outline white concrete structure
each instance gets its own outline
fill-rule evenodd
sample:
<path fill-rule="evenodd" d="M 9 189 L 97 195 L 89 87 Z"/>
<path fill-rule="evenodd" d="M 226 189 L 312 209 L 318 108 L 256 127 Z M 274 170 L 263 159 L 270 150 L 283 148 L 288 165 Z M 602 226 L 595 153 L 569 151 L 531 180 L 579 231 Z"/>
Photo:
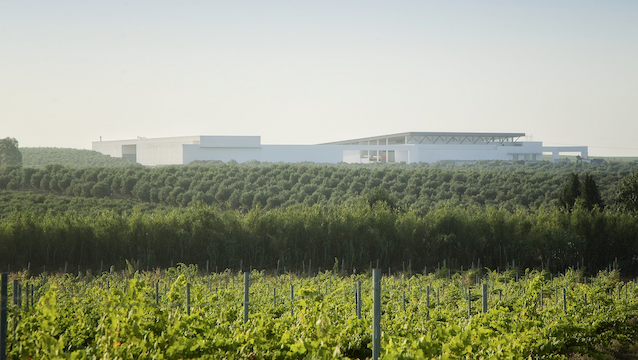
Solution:
<path fill-rule="evenodd" d="M 344 155 L 344 162 L 355 163 L 390 162 L 404 162 L 408 163 L 421 162 L 433 163 L 440 161 L 457 161 L 464 162 L 468 161 L 491 160 L 518 161 L 517 160 L 537 161 L 542 159 L 542 142 L 520 142 L 520 138 L 526 135 L 522 133 L 460 133 L 438 132 L 409 132 L 403 133 L 329 143 L 323 145 L 337 145 L 348 147 L 347 151 Z"/>
<path fill-rule="evenodd" d="M 552 162 L 555 163 L 559 161 L 559 154 L 567 152 L 576 152 L 580 153 L 580 157 L 584 159 L 588 159 L 588 147 L 584 146 L 562 146 L 558 147 L 554 146 L 544 146 L 543 149 L 544 152 L 552 152 Z"/>
<path fill-rule="evenodd" d="M 93 142 L 93 150 L 115 157 L 120 157 L 148 166 L 186 164 L 198 160 L 211 160 L 244 162 L 254 160 L 265 162 L 366 163 L 405 163 L 449 161 L 465 162 L 483 160 L 524 161 L 541 161 L 543 151 L 550 152 L 543 147 L 541 142 L 519 141 L 525 133 L 453 133 L 431 132 L 409 132 L 403 133 L 313 145 L 262 145 L 260 136 L 196 136 L 150 139 L 142 138 L 127 140 Z"/>
<path fill-rule="evenodd" d="M 140 138 L 131 140 L 93 142 L 92 149 L 110 156 L 123 158 L 138 163 L 145 165 L 159 165 L 184 164 L 184 150 L 187 145 L 200 143 L 201 136 L 189 136 L 187 137 L 161 138 L 153 139 Z"/>

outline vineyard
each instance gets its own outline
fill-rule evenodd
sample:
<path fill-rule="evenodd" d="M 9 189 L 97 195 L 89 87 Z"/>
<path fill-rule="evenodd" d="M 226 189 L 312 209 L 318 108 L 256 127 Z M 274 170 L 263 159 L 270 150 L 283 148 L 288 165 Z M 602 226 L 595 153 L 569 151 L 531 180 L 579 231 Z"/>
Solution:
<path fill-rule="evenodd" d="M 263 271 L 208 273 L 183 265 L 163 271 L 137 272 L 130 263 L 127 270 L 93 275 L 89 273 L 29 276 L 24 272 L 11 274 L 9 314 L 8 358 L 23 359 L 320 359 L 328 358 L 361 359 L 373 357 L 373 284 L 369 271 L 349 275 L 335 262 L 333 269 L 319 271 L 306 267 L 306 273 L 267 273 Z M 634 349 L 638 333 L 638 287 L 635 282 L 621 281 L 617 270 L 602 272 L 592 277 L 584 277 L 582 271 L 573 270 L 554 276 L 546 271 L 520 271 L 513 267 L 501 273 L 477 268 L 455 271 L 442 267 L 415 275 L 410 269 L 396 273 L 387 268 L 380 283 L 379 311 L 380 340 L 378 352 L 382 359 L 570 359 L 620 358 Z"/>
<path fill-rule="evenodd" d="M 619 267 L 626 278 L 638 275 L 638 175 L 633 164 L 573 164 L 478 162 L 474 164 L 358 165 L 202 163 L 149 169 L 77 152 L 26 151 L 24 161 L 31 167 L 0 166 L 0 268 L 11 274 L 8 289 L 8 358 L 23 359 L 299 359 L 346 358 L 423 359 L 633 359 L 638 350 L 638 285 L 619 279 Z M 66 162 L 49 163 L 55 156 L 64 157 Z M 384 268 L 383 280 L 372 280 Z"/>

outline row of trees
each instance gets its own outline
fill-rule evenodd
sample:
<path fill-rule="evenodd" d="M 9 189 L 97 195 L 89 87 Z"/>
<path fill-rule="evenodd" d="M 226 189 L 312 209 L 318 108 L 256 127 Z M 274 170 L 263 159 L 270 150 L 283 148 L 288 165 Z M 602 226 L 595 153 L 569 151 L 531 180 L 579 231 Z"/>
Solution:
<path fill-rule="evenodd" d="M 520 206 L 530 208 L 558 206 L 562 188 L 571 175 L 563 169 L 579 170 L 573 174 L 585 174 L 586 184 L 593 182 L 599 189 L 600 199 L 594 201 L 613 206 L 617 200 L 617 193 L 622 180 L 631 173 L 632 167 L 613 165 L 594 167 L 588 164 L 581 164 L 577 167 L 554 164 L 550 171 L 541 170 L 548 165 L 495 163 L 491 168 L 485 164 L 452 167 L 440 166 L 382 166 L 293 164 L 219 164 L 204 166 L 173 166 L 158 168 L 129 167 L 125 168 L 92 168 L 78 169 L 57 165 L 50 165 L 40 169 L 12 167 L 0 168 L 0 189 L 40 191 L 74 197 L 85 197 L 129 199 L 140 202 L 183 207 L 200 203 L 210 205 L 215 204 L 227 209 L 247 212 L 256 207 L 267 209 L 303 205 L 323 204 L 329 206 L 338 206 L 355 203 L 360 196 L 381 187 L 390 194 L 399 209 L 413 209 L 424 213 L 438 204 L 448 202 L 468 206 L 494 206 L 513 210 Z"/>
<path fill-rule="evenodd" d="M 141 268 L 165 267 L 179 263 L 198 264 L 202 267 L 208 262 L 212 269 L 248 267 L 273 269 L 278 265 L 294 271 L 305 269 L 312 263 L 313 269 L 333 267 L 336 258 L 348 271 L 363 271 L 378 260 L 380 266 L 397 268 L 410 263 L 414 271 L 432 270 L 445 264 L 453 269 L 473 264 L 495 269 L 514 262 L 522 267 L 546 267 L 561 272 L 568 267 L 583 265 L 592 271 L 603 268 L 616 261 L 625 271 L 638 272 L 635 255 L 638 251 L 638 213 L 589 211 L 577 203 L 570 213 L 559 209 L 509 211 L 493 208 L 465 208 L 448 205 L 433 210 L 422 216 L 414 212 L 398 213 L 381 203 L 329 208 L 316 206 L 268 211 L 251 211 L 246 214 L 207 206 L 178 210 L 121 215 L 111 212 L 88 216 L 74 214 L 35 216 L 26 212 L 18 212 L 0 223 L 0 263 L 10 265 L 12 269 L 24 268 L 30 263 L 32 271 L 39 269 L 60 270 L 66 263 L 70 269 L 106 269 L 111 265 L 122 266 L 126 260 L 138 262 Z"/>
<path fill-rule="evenodd" d="M 67 196 L 63 196 L 47 193 L 41 193 L 29 191 L 11 191 L 5 190 L 0 192 L 0 221 L 13 213 L 22 211 L 31 213 L 37 216 L 43 216 L 47 214 L 57 214 L 72 213 L 84 215 L 100 214 L 105 211 L 111 211 L 120 214 L 130 213 L 134 211 L 151 212 L 168 208 L 160 204 L 145 203 L 124 199 L 72 197 Z"/>

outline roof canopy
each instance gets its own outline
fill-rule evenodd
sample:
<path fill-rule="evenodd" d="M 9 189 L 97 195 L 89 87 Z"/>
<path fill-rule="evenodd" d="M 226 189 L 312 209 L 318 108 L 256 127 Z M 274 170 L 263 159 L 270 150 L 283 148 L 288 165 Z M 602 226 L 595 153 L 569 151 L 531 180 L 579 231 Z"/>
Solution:
<path fill-rule="evenodd" d="M 525 133 L 483 133 L 449 132 L 408 132 L 402 133 L 363 138 L 326 143 L 321 145 L 385 145 L 408 144 L 481 144 L 510 143 L 517 142 L 520 138 L 525 136 Z"/>

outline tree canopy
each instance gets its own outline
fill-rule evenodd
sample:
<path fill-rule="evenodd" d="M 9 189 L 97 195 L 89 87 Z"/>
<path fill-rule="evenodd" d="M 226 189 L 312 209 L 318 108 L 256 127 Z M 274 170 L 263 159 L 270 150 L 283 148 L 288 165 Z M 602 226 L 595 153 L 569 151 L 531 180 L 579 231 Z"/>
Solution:
<path fill-rule="evenodd" d="M 141 165 L 133 163 L 124 159 L 103 154 L 93 150 L 49 147 L 24 147 L 19 150 L 23 156 L 23 167 L 34 168 L 40 169 L 50 165 L 60 165 L 72 168 L 81 168 L 104 167 L 108 168 L 137 167 L 141 167 Z"/>
<path fill-rule="evenodd" d="M 581 195 L 581 183 L 578 174 L 572 173 L 571 172 L 569 181 L 563 189 L 559 198 L 559 202 L 561 206 L 570 211 L 571 211 L 574 206 L 576 201 Z"/>
<path fill-rule="evenodd" d="M 580 180 L 579 175 L 575 173 L 571 173 L 568 182 L 562 190 L 559 199 L 560 206 L 571 212 L 577 203 L 589 210 L 593 210 L 596 206 L 601 209 L 605 206 L 599 189 L 592 175 L 586 172 L 583 177 L 583 181 Z"/>
<path fill-rule="evenodd" d="M 583 202 L 583 206 L 590 210 L 597 206 L 602 209 L 604 207 L 604 203 L 600 192 L 598 186 L 595 181 L 592 175 L 587 172 L 584 176 L 583 181 L 581 187 L 581 197 Z"/>
<path fill-rule="evenodd" d="M 620 205 L 629 210 L 638 210 L 638 171 L 627 177 L 626 177 L 619 188 L 618 193 L 618 201 Z"/>
<path fill-rule="evenodd" d="M 448 203 L 466 206 L 490 206 L 514 210 L 520 207 L 532 209 L 543 207 L 556 207 L 571 173 L 577 174 L 574 189 L 595 194 L 589 202 L 575 195 L 569 203 L 571 208 L 576 201 L 597 204 L 598 195 L 581 187 L 585 173 L 591 173 L 607 206 L 614 209 L 619 186 L 624 178 L 633 173 L 634 166 L 623 164 L 528 164 L 480 163 L 460 166 L 432 165 L 399 165 L 389 166 L 306 164 L 223 164 L 172 166 L 149 168 L 139 166 L 78 168 L 60 165 L 47 165 L 41 168 L 27 167 L 26 151 L 23 167 L 1 167 L 0 172 L 0 190 L 28 191 L 74 197 L 94 197 L 102 199 L 125 200 L 168 206 L 186 207 L 202 203 L 209 205 L 216 204 L 226 209 L 247 212 L 254 208 L 269 209 L 303 205 L 348 206 L 360 201 L 366 201 L 372 206 L 378 202 L 385 202 L 389 207 L 403 211 L 410 209 L 424 213 Z"/>
<path fill-rule="evenodd" d="M 22 154 L 19 149 L 18 141 L 14 138 L 6 137 L 8 138 L 0 139 L 0 166 L 22 166 Z"/>

